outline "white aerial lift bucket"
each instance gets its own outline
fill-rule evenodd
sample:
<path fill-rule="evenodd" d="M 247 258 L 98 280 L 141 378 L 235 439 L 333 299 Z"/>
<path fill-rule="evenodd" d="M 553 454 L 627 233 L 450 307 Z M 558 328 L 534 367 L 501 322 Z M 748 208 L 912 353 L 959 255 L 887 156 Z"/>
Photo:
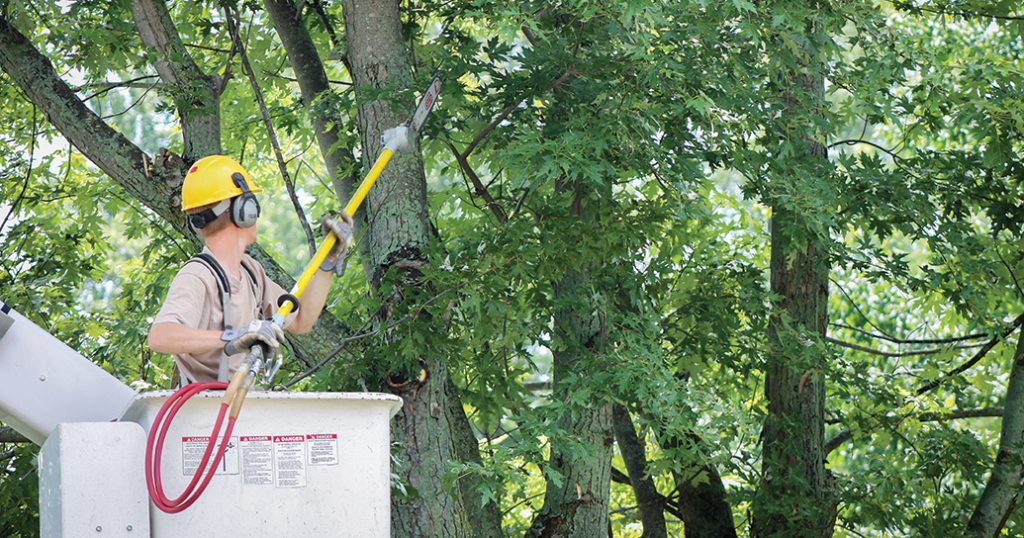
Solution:
<path fill-rule="evenodd" d="M 391 394 L 361 393 L 307 393 L 251 392 L 236 424 L 226 453 L 206 491 L 193 505 L 181 513 L 167 514 L 151 506 L 150 521 L 152 537 L 207 536 L 314 536 L 385 537 L 390 535 L 390 419 L 401 407 L 401 399 Z M 201 393 L 190 400 L 177 415 L 166 436 L 161 466 L 163 486 L 168 496 L 176 496 L 185 489 L 199 464 L 220 404 L 221 393 Z M 163 402 L 172 394 L 168 391 L 141 394 L 123 418 L 140 424 L 148 431 Z"/>
<path fill-rule="evenodd" d="M 224 458 L 202 496 L 192 506 L 177 514 L 162 513 L 148 498 L 144 467 L 146 435 L 157 413 L 172 392 L 164 391 L 137 394 L 124 384 L 0 302 L 0 419 L 43 447 L 39 457 L 41 535 L 45 538 L 96 536 L 175 538 L 186 536 L 309 536 L 386 537 L 390 535 L 390 420 L 401 407 L 401 399 L 391 394 L 251 392 L 237 421 Z M 161 456 L 162 485 L 168 496 L 176 496 L 185 488 L 201 458 L 220 404 L 220 392 L 197 394 L 177 414 L 168 432 Z"/>

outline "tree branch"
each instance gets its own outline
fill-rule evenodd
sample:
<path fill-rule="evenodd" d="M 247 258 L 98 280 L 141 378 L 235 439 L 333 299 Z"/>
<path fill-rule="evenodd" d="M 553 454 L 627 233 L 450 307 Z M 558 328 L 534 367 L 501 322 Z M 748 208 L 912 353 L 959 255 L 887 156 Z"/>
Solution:
<path fill-rule="evenodd" d="M 508 106 L 486 126 L 478 132 L 470 143 L 460 155 L 465 160 L 491 132 L 527 99 L 523 98 Z M 564 83 L 573 72 L 572 68 L 567 70 L 540 93 L 544 93 Z"/>
<path fill-rule="evenodd" d="M 990 13 L 971 11 L 948 11 L 936 8 L 932 8 L 927 6 L 920 6 L 907 2 L 896 0 L 889 0 L 895 7 L 913 12 L 928 12 L 933 14 L 958 16 L 966 18 L 983 18 L 1010 21 L 1019 21 L 1024 20 L 1024 16 L 1008 15 L 998 15 Z"/>
<path fill-rule="evenodd" d="M 891 352 L 880 350 L 857 344 L 843 341 L 827 336 L 824 339 L 828 342 L 844 348 L 853 349 L 875 355 L 892 358 L 928 355 L 940 353 L 949 349 L 970 349 L 983 344 L 952 346 L 948 348 L 936 348 L 899 352 Z"/>
<path fill-rule="evenodd" d="M 308 30 L 299 18 L 294 4 L 289 0 L 264 0 L 263 4 L 281 41 L 299 86 L 303 106 L 312 113 L 314 104 L 320 98 L 331 94 L 330 83 L 318 52 Z M 330 116 L 336 112 L 326 107 L 317 107 L 321 110 L 312 117 L 317 141 L 335 192 L 339 200 L 348 199 L 355 189 L 360 168 L 350 149 L 341 147 L 336 118 Z"/>
<path fill-rule="evenodd" d="M 220 130 L 219 95 L 223 89 L 218 76 L 207 76 L 194 61 L 179 36 L 163 0 L 133 0 L 132 9 L 137 30 L 145 46 L 157 52 L 154 65 L 158 73 L 172 93 L 182 124 L 182 133 L 184 145 L 183 157 L 188 164 L 208 155 L 221 153 Z"/>
<path fill-rule="evenodd" d="M 646 467 L 647 463 L 643 441 L 637 434 L 628 410 L 620 404 L 614 404 L 613 409 L 613 426 L 614 436 L 628 473 L 628 479 L 636 498 L 643 527 L 642 538 L 662 538 L 667 536 L 664 512 L 665 499 L 658 491 L 652 479 L 647 473 Z"/>
<path fill-rule="evenodd" d="M 484 199 L 488 207 L 502 225 L 507 222 L 508 216 L 491 195 L 478 176 L 472 168 L 464 155 L 459 152 L 451 141 L 446 140 L 445 142 L 455 158 L 461 169 L 474 185 L 475 193 L 479 196 Z"/>
<path fill-rule="evenodd" d="M 979 538 L 999 535 L 1016 503 L 1022 491 L 1021 481 L 1024 476 L 1024 466 L 1021 459 L 1021 440 L 1024 435 L 1024 360 L 1024 332 L 1019 337 L 1014 356 L 1011 362 L 1011 371 L 1004 402 L 1006 413 L 1002 422 L 998 452 L 986 485 L 969 521 L 965 535 Z"/>
<path fill-rule="evenodd" d="M 912 418 L 921 422 L 939 422 L 972 418 L 993 418 L 1005 416 L 1005 409 L 1001 407 L 993 408 L 976 408 L 947 412 L 928 412 L 916 414 L 909 414 L 897 417 L 887 417 L 885 419 L 898 422 L 908 418 Z M 824 450 L 825 456 L 852 438 L 852 430 L 844 429 L 826 443 Z"/>
<path fill-rule="evenodd" d="M 953 376 L 961 374 L 976 364 L 997 344 L 1006 338 L 1024 322 L 1024 314 L 1021 314 L 1006 328 L 999 334 L 992 338 L 967 361 L 960 366 L 948 372 L 942 377 L 926 384 L 917 389 L 916 393 L 920 395 L 930 391 L 939 386 Z"/>
<path fill-rule="evenodd" d="M 147 48 L 155 49 L 158 56 L 154 64 L 162 79 L 170 84 L 187 86 L 193 81 L 206 79 L 206 75 L 194 61 L 179 36 L 165 4 L 160 0 L 133 0 L 132 8 L 138 33 Z"/>
<path fill-rule="evenodd" d="M 41 55 L 27 39 L 4 18 L 0 18 L 0 66 L 37 106 L 42 109 L 48 119 L 75 147 L 132 195 L 198 244 L 198 239 L 188 232 L 182 215 L 176 210 L 179 200 L 177 192 L 184 174 L 184 163 L 167 152 L 153 159 L 125 137 L 113 129 L 83 103 L 69 86 L 60 79 L 48 59 Z"/>
<path fill-rule="evenodd" d="M 828 145 L 827 148 L 830 149 L 840 145 L 846 145 L 851 146 L 859 144 L 867 145 L 877 149 L 891 156 L 895 160 L 903 159 L 899 155 L 892 150 L 884 147 L 876 143 L 863 139 L 847 139 L 845 140 L 841 140 Z"/>
<path fill-rule="evenodd" d="M 873 333 L 869 331 L 841 323 L 831 323 L 832 326 L 849 330 L 877 339 L 884 340 L 899 344 L 944 344 L 960 342 L 979 339 L 989 337 L 984 333 L 975 333 L 962 336 L 945 338 L 925 339 L 903 339 L 880 334 Z"/>
<path fill-rule="evenodd" d="M 324 27 L 329 37 L 329 39 L 335 50 L 342 50 L 344 46 L 337 34 L 320 0 L 312 0 L 311 4 Z"/>

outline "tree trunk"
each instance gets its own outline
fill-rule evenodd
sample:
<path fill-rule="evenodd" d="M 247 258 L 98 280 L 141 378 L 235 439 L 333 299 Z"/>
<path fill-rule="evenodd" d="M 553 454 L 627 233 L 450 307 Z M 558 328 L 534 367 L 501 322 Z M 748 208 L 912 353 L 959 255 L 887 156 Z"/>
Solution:
<path fill-rule="evenodd" d="M 818 352 L 813 346 L 802 346 L 803 339 L 824 335 L 827 318 L 827 257 L 815 246 L 805 244 L 803 253 L 792 254 L 799 244 L 793 236 L 793 228 L 799 225 L 797 218 L 785 208 L 777 207 L 773 211 L 771 241 L 771 284 L 773 293 L 782 297 L 778 312 L 769 320 L 769 363 L 765 381 L 768 412 L 763 432 L 763 478 L 758 496 L 761 501 L 755 513 L 754 534 L 761 538 L 789 536 L 796 537 L 832 536 L 836 501 L 832 498 L 831 477 L 824 465 L 824 418 L 825 378 L 812 364 L 825 357 L 807 357 Z M 796 361 L 807 362 L 805 366 L 793 366 Z M 812 335 L 801 335 L 799 331 L 806 331 Z"/>
<path fill-rule="evenodd" d="M 644 440 L 638 437 L 628 410 L 620 404 L 614 404 L 613 409 L 613 425 L 616 442 L 625 464 L 631 486 L 634 491 L 643 528 L 642 538 L 667 538 L 667 531 L 664 514 L 664 497 L 658 492 L 652 479 L 647 473 Z"/>
<path fill-rule="evenodd" d="M 824 434 L 825 380 L 822 363 L 827 358 L 820 343 L 826 333 L 829 261 L 827 249 L 829 242 L 828 233 L 819 231 L 829 204 L 823 202 L 817 212 L 802 208 L 792 211 L 785 196 L 772 202 L 770 275 L 772 292 L 780 298 L 769 320 L 768 333 L 769 344 L 765 389 L 768 407 L 762 438 L 762 481 L 754 506 L 753 535 L 759 538 L 780 537 L 830 537 L 833 533 L 836 514 L 833 477 L 825 467 Z M 793 153 L 785 163 L 776 163 L 771 188 L 784 192 L 817 189 L 828 180 L 826 150 L 814 134 L 817 117 L 824 106 L 824 84 L 820 54 L 817 50 L 807 50 L 801 66 L 789 66 L 790 70 L 779 74 L 785 106 L 781 120 L 786 138 L 779 145 L 790 144 Z M 821 46 L 820 25 L 815 21 L 808 21 L 807 28 L 809 47 Z"/>
<path fill-rule="evenodd" d="M 404 449 L 410 464 L 406 478 L 417 494 L 405 502 L 396 502 L 393 507 L 392 530 L 395 537 L 501 537 L 500 513 L 495 502 L 482 504 L 470 479 L 459 480 L 456 491 L 446 490 L 442 482 L 450 462 L 480 463 L 477 443 L 448 373 L 446 361 L 439 357 L 422 357 L 422 364 L 430 376 L 422 383 L 413 380 L 397 390 L 404 399 L 402 411 L 394 420 L 393 437 Z M 430 238 L 423 165 L 416 147 L 414 152 L 397 154 L 368 195 L 364 207 L 369 229 L 369 253 L 372 266 L 371 285 L 378 288 L 389 269 L 395 268 L 399 282 L 381 313 L 380 323 L 385 323 L 394 306 L 416 288 L 427 288 L 421 273 L 427 262 L 423 250 Z M 357 93 L 366 88 L 402 91 L 411 88 L 411 70 L 401 31 L 398 2 L 394 0 L 344 0 L 343 5 L 349 62 Z M 397 109 L 391 103 L 378 100 L 362 104 L 358 111 L 363 153 L 371 159 L 380 153 L 382 132 L 403 122 L 416 104 L 410 101 Z"/>
<path fill-rule="evenodd" d="M 979 538 L 998 536 L 1012 511 L 1021 492 L 1024 478 L 1024 454 L 1021 449 L 1024 436 L 1024 332 L 1022 330 L 1011 365 L 1011 370 L 1004 407 L 1004 413 L 998 452 L 992 472 L 980 499 L 971 517 L 964 535 Z"/>
<path fill-rule="evenodd" d="M 612 449 L 613 443 L 611 403 L 577 404 L 571 394 L 576 383 L 570 378 L 582 375 L 595 367 L 594 359 L 602 350 L 605 336 L 604 317 L 594 299 L 590 278 L 590 266 L 571 270 L 555 284 L 554 336 L 559 348 L 554 352 L 554 397 L 563 405 L 556 423 L 557 434 L 550 438 L 551 451 L 544 503 L 526 534 L 529 538 L 589 538 L 606 535 L 609 524 L 609 505 Z M 590 229 L 586 223 L 581 223 L 584 229 Z M 584 215 L 581 208 L 576 214 Z"/>

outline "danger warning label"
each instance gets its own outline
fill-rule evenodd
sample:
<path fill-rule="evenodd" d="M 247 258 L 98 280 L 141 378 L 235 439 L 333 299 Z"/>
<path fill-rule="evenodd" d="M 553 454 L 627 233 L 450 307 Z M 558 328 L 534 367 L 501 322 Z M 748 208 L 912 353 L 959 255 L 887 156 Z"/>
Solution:
<path fill-rule="evenodd" d="M 306 437 L 308 460 L 309 465 L 334 465 L 338 464 L 338 451 L 337 434 L 307 434 Z"/>
<path fill-rule="evenodd" d="M 243 485 L 274 485 L 274 469 L 273 465 L 274 455 L 274 444 L 271 436 L 240 436 L 240 449 L 241 453 Z"/>
<path fill-rule="evenodd" d="M 274 454 L 274 465 L 276 477 L 276 488 L 306 487 L 306 480 L 305 435 L 287 435 L 285 436 L 273 436 Z"/>
<path fill-rule="evenodd" d="M 184 476 L 193 476 L 199 466 L 210 439 L 210 436 L 187 436 L 182 438 L 182 467 Z M 223 457 L 214 474 L 229 475 L 239 474 L 238 448 L 238 437 L 231 437 Z M 210 456 L 207 466 L 213 461 L 223 439 L 218 439 L 215 443 L 214 449 Z"/>

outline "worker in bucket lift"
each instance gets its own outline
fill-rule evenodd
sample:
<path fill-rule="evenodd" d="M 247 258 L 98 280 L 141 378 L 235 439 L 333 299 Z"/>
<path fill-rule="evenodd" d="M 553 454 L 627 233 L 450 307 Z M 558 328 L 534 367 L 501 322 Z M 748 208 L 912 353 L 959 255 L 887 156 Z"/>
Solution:
<path fill-rule="evenodd" d="M 150 329 L 148 343 L 153 351 L 172 354 L 182 376 L 182 384 L 220 380 L 225 382 L 239 366 L 252 346 L 261 343 L 268 349 L 268 360 L 276 355 L 284 338 L 283 329 L 270 320 L 285 290 L 268 277 L 263 267 L 244 251 L 257 240 L 257 223 L 260 207 L 255 194 L 263 191 L 252 182 L 246 170 L 229 156 L 214 155 L 200 159 L 189 169 L 182 187 L 182 207 L 189 225 L 205 242 L 204 250 L 184 264 L 170 285 L 167 296 Z M 284 329 L 295 334 L 309 333 L 323 309 L 333 273 L 340 274 L 344 266 L 344 254 L 352 239 L 352 219 L 343 213 L 340 218 L 326 217 L 321 224 L 325 234 L 333 233 L 338 241 L 304 291 L 301 308 L 287 319 Z"/>

